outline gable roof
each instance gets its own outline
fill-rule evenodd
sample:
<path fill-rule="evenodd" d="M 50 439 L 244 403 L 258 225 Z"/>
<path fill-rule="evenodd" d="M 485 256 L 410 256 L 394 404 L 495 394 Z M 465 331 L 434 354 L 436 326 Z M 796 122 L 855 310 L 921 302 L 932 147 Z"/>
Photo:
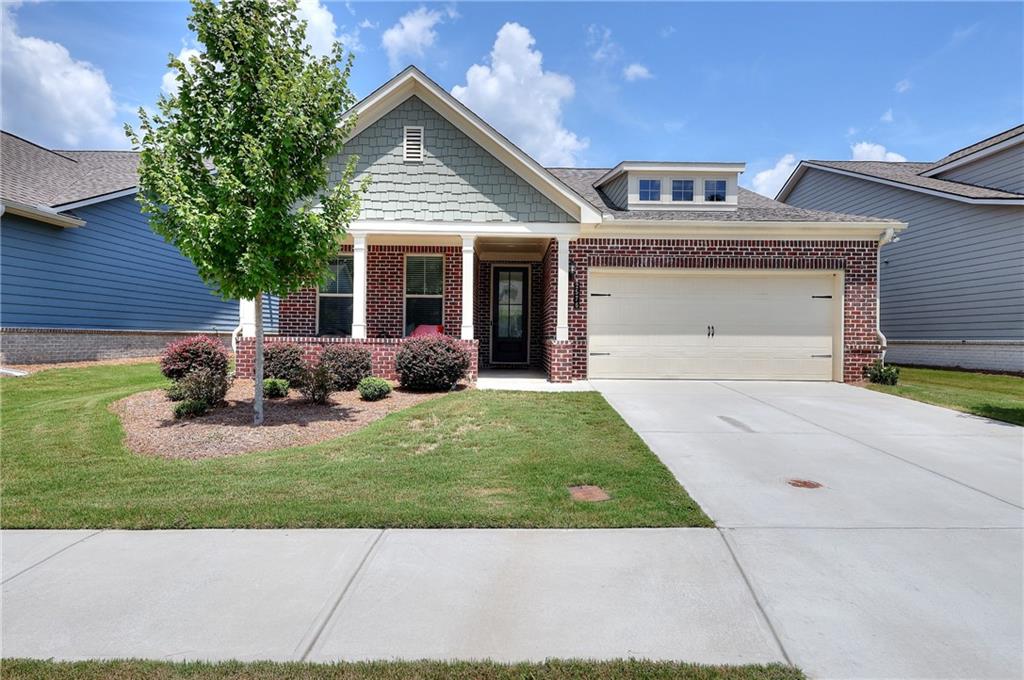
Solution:
<path fill-rule="evenodd" d="M 738 192 L 738 206 L 736 210 L 726 211 L 675 210 L 663 209 L 625 210 L 616 206 L 600 187 L 600 183 L 610 168 L 549 168 L 550 172 L 580 193 L 592 204 L 599 209 L 606 220 L 655 223 L 679 221 L 688 222 L 766 222 L 770 223 L 791 222 L 816 223 L 887 223 L 900 224 L 898 220 L 891 220 L 799 208 L 776 201 L 741 187 Z"/>
<path fill-rule="evenodd" d="M 596 223 L 600 221 L 600 213 L 575 190 L 561 181 L 531 157 L 417 68 L 410 65 L 355 105 L 345 116 L 357 115 L 357 123 L 351 135 L 357 135 L 410 97 L 415 95 L 554 203 L 582 223 Z"/>
<path fill-rule="evenodd" d="M 1022 124 L 953 152 L 942 159 L 932 164 L 921 173 L 926 176 L 932 176 L 962 164 L 972 162 L 984 156 L 1010 146 L 1024 142 L 1024 124 Z"/>

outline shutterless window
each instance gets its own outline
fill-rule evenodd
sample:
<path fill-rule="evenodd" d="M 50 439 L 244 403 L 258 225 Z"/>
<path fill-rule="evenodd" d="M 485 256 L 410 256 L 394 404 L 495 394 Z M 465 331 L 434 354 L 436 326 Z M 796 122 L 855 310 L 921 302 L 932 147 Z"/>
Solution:
<path fill-rule="evenodd" d="M 443 256 L 408 256 L 406 260 L 405 293 L 405 326 L 404 333 L 407 337 L 420 325 L 440 326 L 443 322 Z"/>
<path fill-rule="evenodd" d="M 644 201 L 656 201 L 660 200 L 661 194 L 661 181 L 658 179 L 639 179 L 639 200 Z"/>
<path fill-rule="evenodd" d="M 320 286 L 318 298 L 319 318 L 319 335 L 351 337 L 353 306 L 353 256 L 342 256 L 333 260 L 330 265 L 332 279 Z"/>
<path fill-rule="evenodd" d="M 726 202 L 726 180 L 704 180 L 704 198 L 705 202 Z"/>
<path fill-rule="evenodd" d="M 693 201 L 694 193 L 694 184 L 693 180 L 672 180 L 672 201 Z"/>

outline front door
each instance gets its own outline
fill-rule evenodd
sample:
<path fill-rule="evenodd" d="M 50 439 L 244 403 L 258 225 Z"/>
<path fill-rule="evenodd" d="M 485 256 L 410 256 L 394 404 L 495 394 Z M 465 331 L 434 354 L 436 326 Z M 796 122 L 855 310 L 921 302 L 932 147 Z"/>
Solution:
<path fill-rule="evenodd" d="M 529 326 L 528 311 L 528 269 L 521 267 L 497 267 L 493 269 L 492 294 L 492 346 L 491 359 L 492 363 L 526 363 L 528 359 L 528 330 Z"/>

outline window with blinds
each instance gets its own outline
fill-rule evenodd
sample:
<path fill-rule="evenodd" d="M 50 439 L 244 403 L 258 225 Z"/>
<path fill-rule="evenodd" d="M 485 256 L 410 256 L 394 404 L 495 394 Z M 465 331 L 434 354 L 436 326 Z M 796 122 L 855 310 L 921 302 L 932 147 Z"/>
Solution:
<path fill-rule="evenodd" d="M 353 256 L 342 256 L 335 259 L 330 263 L 331 279 L 320 286 L 318 294 L 318 335 L 351 337 L 353 302 Z"/>
<path fill-rule="evenodd" d="M 408 256 L 406 260 L 405 283 L 405 319 L 404 334 L 408 336 L 419 326 L 441 326 L 443 322 L 443 281 L 444 267 L 443 256 L 427 255 L 429 256 Z"/>

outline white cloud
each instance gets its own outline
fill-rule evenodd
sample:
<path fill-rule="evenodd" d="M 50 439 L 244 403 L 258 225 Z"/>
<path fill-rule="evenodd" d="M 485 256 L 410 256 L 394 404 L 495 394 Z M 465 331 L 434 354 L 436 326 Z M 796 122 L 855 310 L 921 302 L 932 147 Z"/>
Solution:
<path fill-rule="evenodd" d="M 860 142 L 851 146 L 852 160 L 865 161 L 906 162 L 907 158 L 900 154 L 887 150 L 885 146 L 879 144 L 867 142 Z"/>
<path fill-rule="evenodd" d="M 859 132 L 858 128 L 852 126 L 848 128 L 846 134 L 849 138 L 855 135 Z"/>
<path fill-rule="evenodd" d="M 676 32 L 676 28 L 671 25 L 666 25 L 659 30 L 659 35 L 663 38 L 668 38 Z"/>
<path fill-rule="evenodd" d="M 358 27 L 360 29 L 375 29 L 379 27 L 379 22 L 372 22 L 368 19 L 364 18 L 363 20 L 359 22 Z"/>
<path fill-rule="evenodd" d="M 337 27 L 332 13 L 318 0 L 298 0 L 297 17 L 307 22 L 306 31 L 306 41 L 315 56 L 324 56 L 329 54 L 334 42 L 338 39 L 337 34 Z"/>
<path fill-rule="evenodd" d="M 607 27 L 592 24 L 587 27 L 587 32 L 586 45 L 591 51 L 590 55 L 593 60 L 599 62 L 612 62 L 618 59 L 621 55 L 621 49 L 611 38 L 612 34 L 611 29 Z"/>
<path fill-rule="evenodd" d="M 443 20 L 441 12 L 421 7 L 402 16 L 397 23 L 383 32 L 381 43 L 387 53 L 391 69 L 396 70 L 402 66 L 402 60 L 409 56 L 423 58 L 425 49 L 433 45 L 437 37 L 435 26 Z"/>
<path fill-rule="evenodd" d="M 177 93 L 179 85 L 176 79 L 176 73 L 173 69 L 163 73 L 161 87 L 162 92 L 168 95 L 173 95 Z M 183 47 L 177 56 L 178 59 L 182 61 L 188 66 L 189 60 L 193 57 L 197 57 L 201 54 L 198 50 L 193 48 Z"/>
<path fill-rule="evenodd" d="M 894 119 L 893 111 L 891 107 L 884 112 L 880 118 L 880 121 L 884 123 L 892 123 Z"/>
<path fill-rule="evenodd" d="M 906 92 L 910 90 L 912 86 L 912 82 L 908 79 L 904 79 L 895 84 L 895 91 L 901 94 Z"/>
<path fill-rule="evenodd" d="M 535 41 L 529 30 L 517 23 L 508 22 L 498 31 L 490 56 L 489 65 L 474 64 L 466 72 L 466 85 L 455 86 L 451 91 L 454 96 L 506 135 L 542 164 L 569 166 L 576 165 L 578 154 L 589 146 L 589 141 L 563 127 L 562 110 L 563 104 L 574 96 L 574 83 L 567 75 L 542 70 L 542 53 L 533 48 Z M 530 105 L 514 105 L 526 102 Z"/>
<path fill-rule="evenodd" d="M 117 116 L 118 107 L 114 100 L 111 88 L 102 70 L 87 62 L 74 59 L 62 44 L 19 34 L 12 5 L 3 7 L 0 34 L 0 72 L 4 93 L 0 110 L 4 129 L 44 145 L 62 147 L 125 148 L 128 144 Z"/>
<path fill-rule="evenodd" d="M 638 80 L 654 78 L 647 66 L 638 63 L 634 63 L 627 66 L 623 70 L 623 75 L 626 80 L 632 82 Z"/>
<path fill-rule="evenodd" d="M 792 154 L 786 154 L 777 161 L 774 167 L 757 173 L 753 178 L 752 183 L 753 191 L 773 199 L 797 166 L 796 156 Z"/>
<path fill-rule="evenodd" d="M 957 45 L 971 38 L 977 33 L 981 26 L 981 22 L 977 22 L 967 27 L 957 27 L 952 34 L 948 45 L 953 46 Z"/>

